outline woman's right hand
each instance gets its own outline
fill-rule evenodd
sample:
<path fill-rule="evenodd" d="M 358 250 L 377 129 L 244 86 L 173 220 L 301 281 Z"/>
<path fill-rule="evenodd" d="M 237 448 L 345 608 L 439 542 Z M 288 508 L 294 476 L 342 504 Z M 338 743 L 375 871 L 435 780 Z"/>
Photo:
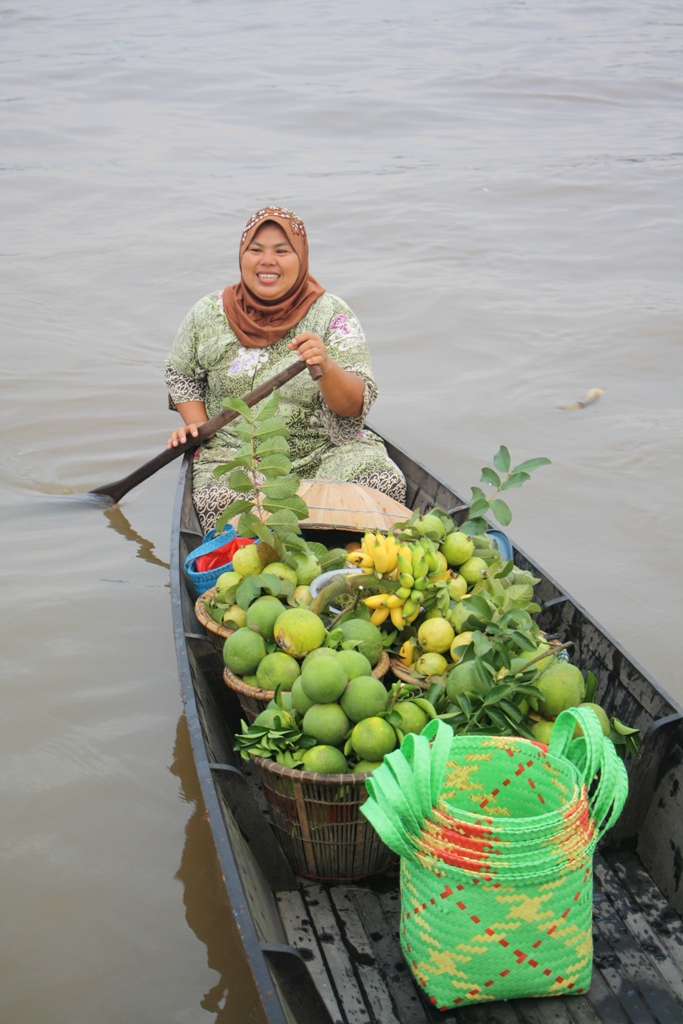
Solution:
<path fill-rule="evenodd" d="M 170 449 L 186 442 L 187 438 L 191 436 L 194 438 L 198 437 L 198 429 L 205 421 L 200 422 L 191 422 L 184 425 L 173 431 L 167 443 L 167 449 Z"/>

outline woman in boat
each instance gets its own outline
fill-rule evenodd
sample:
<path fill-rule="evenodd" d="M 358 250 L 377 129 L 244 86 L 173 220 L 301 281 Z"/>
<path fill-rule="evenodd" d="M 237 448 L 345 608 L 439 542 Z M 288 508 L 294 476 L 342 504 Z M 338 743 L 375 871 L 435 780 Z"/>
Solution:
<path fill-rule="evenodd" d="M 308 240 L 302 221 L 292 212 L 280 207 L 264 207 L 249 220 L 242 235 L 239 253 L 241 280 L 200 300 L 189 312 L 180 329 L 165 368 L 170 407 L 177 410 L 185 423 L 171 434 L 167 447 L 183 443 L 188 435 L 197 436 L 197 427 L 223 409 L 223 398 L 241 397 L 290 364 L 294 353 L 309 365 L 319 365 L 323 375 L 316 384 L 308 373 L 300 374 L 280 389 L 280 411 L 290 431 L 289 444 L 293 470 L 300 478 L 327 478 L 356 482 L 383 491 L 402 503 L 405 499 L 405 480 L 399 468 L 389 458 L 382 440 L 363 425 L 378 392 L 363 331 L 351 309 L 340 299 L 324 290 L 308 272 Z M 229 424 L 201 446 L 194 464 L 194 501 L 204 532 L 210 530 L 225 507 L 239 496 L 213 475 L 216 467 L 229 461 L 242 443 Z"/>

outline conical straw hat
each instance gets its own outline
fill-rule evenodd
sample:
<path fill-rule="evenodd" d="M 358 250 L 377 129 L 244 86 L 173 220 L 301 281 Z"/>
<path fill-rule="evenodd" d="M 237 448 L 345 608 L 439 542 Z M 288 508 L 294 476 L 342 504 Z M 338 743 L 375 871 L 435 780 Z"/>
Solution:
<path fill-rule="evenodd" d="M 308 519 L 301 521 L 301 526 L 313 526 L 330 529 L 337 528 L 362 532 L 366 529 L 389 530 L 395 525 L 410 518 L 412 512 L 391 497 L 375 489 L 358 484 L 330 479 L 308 479 L 301 482 L 298 493 L 308 506 L 310 515 Z"/>

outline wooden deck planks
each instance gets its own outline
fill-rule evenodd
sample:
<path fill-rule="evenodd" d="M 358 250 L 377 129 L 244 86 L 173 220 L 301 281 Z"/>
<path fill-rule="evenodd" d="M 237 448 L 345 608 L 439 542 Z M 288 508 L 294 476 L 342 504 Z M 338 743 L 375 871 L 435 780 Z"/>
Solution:
<path fill-rule="evenodd" d="M 299 951 L 305 960 L 310 974 L 327 1007 L 334 1024 L 345 1024 L 338 1004 L 336 995 L 330 982 L 325 962 L 320 949 L 320 945 L 311 921 L 301 893 L 297 891 L 286 891 L 278 894 L 277 899 L 288 943 Z"/>

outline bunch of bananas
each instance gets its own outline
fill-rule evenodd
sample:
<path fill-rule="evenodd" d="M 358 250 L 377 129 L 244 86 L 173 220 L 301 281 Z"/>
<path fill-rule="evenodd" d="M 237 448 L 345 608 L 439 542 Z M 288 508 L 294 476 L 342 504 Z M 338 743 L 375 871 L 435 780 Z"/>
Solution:
<path fill-rule="evenodd" d="M 392 534 L 385 536 L 379 532 L 375 533 L 367 531 L 364 536 L 361 547 L 348 555 L 347 561 L 352 564 L 363 569 L 367 573 L 375 572 L 380 578 L 385 576 L 391 579 L 398 579 L 398 565 L 399 543 Z"/>
<path fill-rule="evenodd" d="M 423 608 L 448 606 L 449 599 L 445 586 L 450 573 L 443 558 L 431 540 L 424 538 L 419 543 L 399 545 L 392 535 L 386 538 L 386 545 L 374 544 L 371 567 L 365 564 L 364 559 L 370 560 L 368 536 L 381 537 L 383 536 L 366 534 L 361 551 L 353 552 L 349 560 L 362 567 L 400 583 L 400 588 L 391 594 L 375 594 L 365 599 L 366 606 L 374 610 L 370 621 L 379 626 L 389 617 L 396 628 L 401 629 L 414 620 Z"/>

